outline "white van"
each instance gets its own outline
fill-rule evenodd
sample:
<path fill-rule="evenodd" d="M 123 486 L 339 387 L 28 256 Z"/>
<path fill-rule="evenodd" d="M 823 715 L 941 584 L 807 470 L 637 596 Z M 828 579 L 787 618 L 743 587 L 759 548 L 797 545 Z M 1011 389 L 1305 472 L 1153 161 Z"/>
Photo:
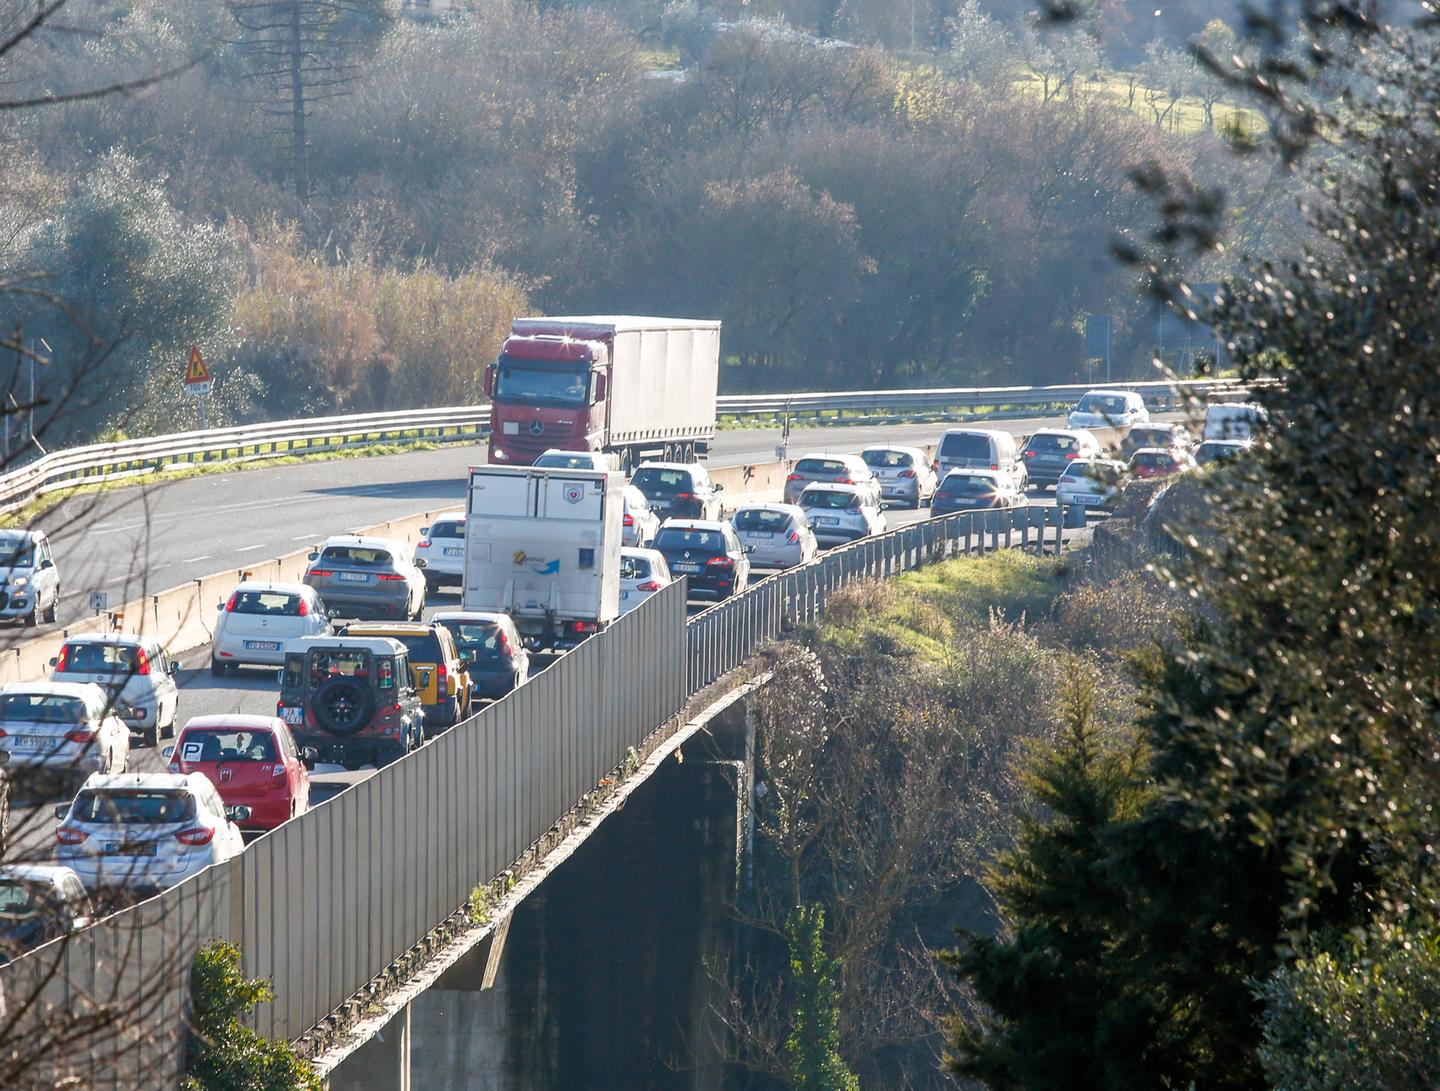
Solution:
<path fill-rule="evenodd" d="M 1023 462 L 1018 456 L 1016 438 L 1008 431 L 984 429 L 950 429 L 944 433 L 936 447 L 934 466 L 937 479 L 942 481 L 951 469 L 980 469 L 996 471 L 1007 474 L 1016 489 L 1023 491 L 1027 485 L 1028 474 Z"/>
<path fill-rule="evenodd" d="M 1267 421 L 1268 417 L 1263 407 L 1254 403 L 1221 403 L 1207 407 L 1202 439 L 1206 440 L 1219 439 L 1250 440 L 1255 438 L 1255 434 Z"/>

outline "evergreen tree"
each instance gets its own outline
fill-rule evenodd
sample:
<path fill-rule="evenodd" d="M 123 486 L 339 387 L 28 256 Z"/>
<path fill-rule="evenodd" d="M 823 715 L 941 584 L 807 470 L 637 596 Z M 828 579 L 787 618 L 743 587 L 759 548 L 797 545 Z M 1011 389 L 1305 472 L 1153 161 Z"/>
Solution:
<path fill-rule="evenodd" d="M 791 1029 L 785 1043 L 785 1051 L 791 1074 L 792 1086 L 798 1091 L 859 1091 L 859 1082 L 839 1054 L 837 965 L 826 951 L 823 938 L 824 914 L 819 904 L 795 907 L 787 921 L 786 930 L 790 953 L 792 984 Z"/>

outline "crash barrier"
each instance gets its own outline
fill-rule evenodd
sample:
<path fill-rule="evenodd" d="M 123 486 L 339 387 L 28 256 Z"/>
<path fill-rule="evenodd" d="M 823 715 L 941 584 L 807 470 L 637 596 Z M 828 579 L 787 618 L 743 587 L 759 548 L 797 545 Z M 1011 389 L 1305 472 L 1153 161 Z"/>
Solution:
<path fill-rule="evenodd" d="M 0 477 L 0 513 L 12 511 L 51 491 L 146 474 L 172 466 L 321 453 L 348 447 L 477 441 L 489 435 L 490 406 L 477 405 L 300 419 L 172 434 L 84 446 L 46 454 Z M 794 415 L 816 417 L 849 413 L 890 414 L 1011 410 L 1042 411 L 1071 405 L 1091 387 L 1081 385 L 834 392 L 720 396 L 717 400 L 717 415 L 733 417 Z M 1139 390 L 1154 409 L 1173 410 L 1187 399 L 1212 400 L 1244 397 L 1247 388 L 1231 379 L 1107 384 L 1107 388 Z"/>
<path fill-rule="evenodd" d="M 820 616 L 831 593 L 856 580 L 890 576 L 957 555 L 1017 546 L 1057 554 L 1065 527 L 1084 524 L 1083 509 L 1038 507 L 942 516 L 836 549 L 797 569 L 772 576 L 687 621 L 684 584 L 667 587 L 508 696 L 332 800 L 256 841 L 242 854 L 139 905 L 0 968 L 0 996 L 15 1000 L 35 988 L 43 1001 L 26 1011 L 16 1044 L 45 1035 L 45 1020 L 104 997 L 149 996 L 127 1020 L 126 1049 L 113 1053 L 86 1042 L 88 1087 L 173 1086 L 178 1081 L 186 999 L 184 973 L 198 944 L 217 938 L 240 943 L 245 973 L 272 981 L 276 1000 L 260 1008 L 252 1021 L 267 1037 L 298 1039 L 347 1006 L 362 1015 L 389 970 L 433 930 L 463 910 L 474 887 L 497 879 L 698 692 L 744 662 L 760 645 Z M 108 966 L 109 982 L 99 992 L 86 976 L 88 965 Z M 138 945 L 129 960 L 114 962 L 114 951 Z"/>
<path fill-rule="evenodd" d="M 884 579 L 921 566 L 965 554 L 985 554 L 1001 548 L 1019 548 L 1057 555 L 1062 551 L 1064 528 L 1085 526 L 1086 510 L 1075 505 L 955 513 L 919 522 L 827 552 L 809 564 L 773 575 L 742 593 L 691 618 L 689 626 L 688 688 L 693 694 L 743 663 L 759 646 L 800 625 L 812 623 L 822 614 L 828 594 L 858 579 Z"/>

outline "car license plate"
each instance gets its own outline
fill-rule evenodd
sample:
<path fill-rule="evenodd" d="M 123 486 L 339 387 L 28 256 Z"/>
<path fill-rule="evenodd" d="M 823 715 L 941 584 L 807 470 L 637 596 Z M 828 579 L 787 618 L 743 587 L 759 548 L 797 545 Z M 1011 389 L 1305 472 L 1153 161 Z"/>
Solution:
<path fill-rule="evenodd" d="M 688 564 L 678 563 L 671 566 L 672 571 L 685 574 L 694 573 L 698 573 L 701 569 L 700 564 Z"/>
<path fill-rule="evenodd" d="M 662 511 L 669 510 L 672 505 L 671 501 L 655 499 L 650 501 L 651 510 Z"/>
<path fill-rule="evenodd" d="M 106 854 L 128 856 L 154 856 L 156 852 L 156 842 L 106 842 Z"/>
<path fill-rule="evenodd" d="M 8 749 L 17 750 L 38 750 L 47 749 L 54 745 L 58 740 L 40 736 L 26 736 L 21 735 L 10 737 L 6 743 Z"/>
<path fill-rule="evenodd" d="M 280 709 L 281 718 L 286 724 L 295 725 L 303 724 L 304 720 L 302 707 L 291 707 L 287 706 Z"/>
<path fill-rule="evenodd" d="M 249 640 L 245 640 L 242 645 L 248 650 L 255 650 L 274 651 L 279 650 L 280 646 L 279 642 L 273 641 Z"/>
<path fill-rule="evenodd" d="M 1085 494 L 1080 494 L 1075 496 L 1075 502 L 1086 505 L 1099 504 L 1103 502 L 1103 498 L 1097 495 Z"/>
<path fill-rule="evenodd" d="M 363 573 L 341 572 L 337 574 L 337 578 L 342 581 L 353 582 L 368 582 L 369 576 Z"/>
<path fill-rule="evenodd" d="M 838 526 L 840 520 L 836 517 L 814 517 L 813 522 L 819 525 L 830 526 Z"/>
<path fill-rule="evenodd" d="M 751 532 L 748 537 L 755 540 L 768 542 L 773 541 L 775 536 L 773 532 Z"/>
<path fill-rule="evenodd" d="M 449 557 L 459 557 L 463 555 L 463 547 L 445 547 L 443 551 L 444 556 Z"/>

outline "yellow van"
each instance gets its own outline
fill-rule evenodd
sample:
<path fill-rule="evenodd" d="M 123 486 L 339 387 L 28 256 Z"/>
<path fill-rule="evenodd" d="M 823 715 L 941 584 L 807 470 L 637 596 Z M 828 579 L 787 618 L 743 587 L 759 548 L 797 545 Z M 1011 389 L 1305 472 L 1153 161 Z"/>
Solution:
<path fill-rule="evenodd" d="M 339 635 L 359 637 L 391 637 L 407 648 L 414 686 L 422 701 L 427 734 L 434 735 L 437 730 L 451 726 L 468 715 L 472 696 L 472 681 L 461 660 L 453 636 L 443 626 L 411 622 L 353 622 L 342 629 Z"/>

